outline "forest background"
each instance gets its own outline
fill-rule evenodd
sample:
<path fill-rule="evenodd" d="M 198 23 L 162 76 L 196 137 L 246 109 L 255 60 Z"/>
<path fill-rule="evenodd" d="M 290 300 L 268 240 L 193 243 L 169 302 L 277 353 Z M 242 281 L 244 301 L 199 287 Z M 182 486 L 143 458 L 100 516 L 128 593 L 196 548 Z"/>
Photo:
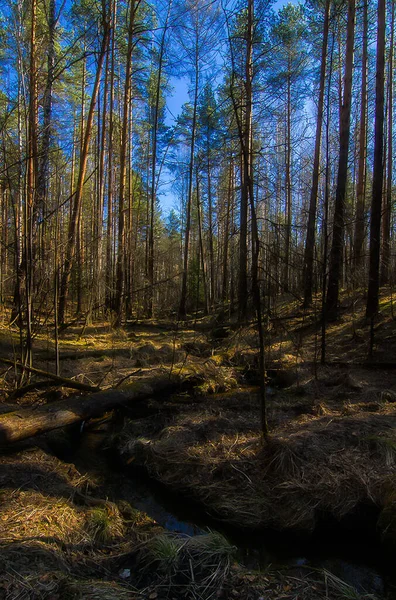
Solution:
<path fill-rule="evenodd" d="M 269 314 L 279 294 L 290 293 L 308 307 L 317 298 L 324 322 L 337 316 L 340 288 L 368 289 L 367 317 L 373 320 L 378 309 L 378 285 L 392 284 L 394 271 L 393 88 L 394 2 L 328 0 L 278 6 L 263 0 L 241 2 L 174 0 L 152 2 L 115 0 L 64 2 L 53 0 L 16 1 L 1 3 L 1 66 L 0 297 L 2 306 L 12 310 L 11 321 L 23 325 L 23 361 L 32 364 L 33 338 L 44 322 L 54 321 L 56 332 L 76 315 L 89 319 L 109 317 L 115 325 L 132 318 L 168 314 L 181 318 L 195 309 L 208 313 L 222 309 L 238 315 L 240 323 L 247 319 L 255 297 Z M 188 98 L 173 121 L 167 113 L 172 81 L 188 87 Z M 170 189 L 175 202 L 171 210 L 166 202 Z"/>

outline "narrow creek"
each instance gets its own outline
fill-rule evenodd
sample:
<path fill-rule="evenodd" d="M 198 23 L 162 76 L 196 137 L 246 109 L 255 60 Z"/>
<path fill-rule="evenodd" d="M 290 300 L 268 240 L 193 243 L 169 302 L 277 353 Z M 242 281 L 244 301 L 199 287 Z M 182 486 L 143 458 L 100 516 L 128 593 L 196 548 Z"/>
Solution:
<path fill-rule="evenodd" d="M 271 566 L 284 569 L 297 576 L 308 568 L 325 568 L 363 594 L 371 594 L 377 598 L 383 597 L 389 582 L 394 586 L 395 580 L 390 561 L 375 534 L 374 521 L 363 530 L 355 523 L 350 527 L 333 522 L 326 522 L 309 537 L 267 530 L 253 531 L 239 529 L 216 519 L 205 511 L 203 507 L 191 500 L 171 491 L 161 484 L 153 480 L 143 471 L 130 468 L 126 470 L 117 464 L 103 448 L 108 432 L 92 429 L 82 434 L 77 453 L 69 460 L 82 472 L 99 475 L 103 483 L 103 491 L 110 501 L 126 501 L 135 508 L 145 513 L 168 531 L 193 536 L 209 531 L 219 531 L 236 547 L 238 560 L 248 568 L 261 571 Z"/>

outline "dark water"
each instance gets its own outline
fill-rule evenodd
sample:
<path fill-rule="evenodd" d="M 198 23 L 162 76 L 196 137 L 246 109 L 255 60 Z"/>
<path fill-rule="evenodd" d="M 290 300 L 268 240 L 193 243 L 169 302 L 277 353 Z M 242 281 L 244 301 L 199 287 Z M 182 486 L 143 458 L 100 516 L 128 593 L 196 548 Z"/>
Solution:
<path fill-rule="evenodd" d="M 372 527 L 361 529 L 361 518 L 352 524 L 323 521 L 312 536 L 281 533 L 269 530 L 253 531 L 239 529 L 217 520 L 193 500 L 170 491 L 162 485 L 150 479 L 142 470 L 121 468 L 100 448 L 106 435 L 99 431 L 90 431 L 83 435 L 78 453 L 72 460 L 80 470 L 100 472 L 104 481 L 104 492 L 111 501 L 125 500 L 136 509 L 144 512 L 168 531 L 194 536 L 211 530 L 221 532 L 237 549 L 238 559 L 249 568 L 263 570 L 271 566 L 286 569 L 297 576 L 308 568 L 324 568 L 354 587 L 358 592 L 383 597 L 387 581 L 391 578 L 391 569 L 385 565 L 389 558 L 384 553 Z M 367 525 L 371 515 L 367 512 Z"/>

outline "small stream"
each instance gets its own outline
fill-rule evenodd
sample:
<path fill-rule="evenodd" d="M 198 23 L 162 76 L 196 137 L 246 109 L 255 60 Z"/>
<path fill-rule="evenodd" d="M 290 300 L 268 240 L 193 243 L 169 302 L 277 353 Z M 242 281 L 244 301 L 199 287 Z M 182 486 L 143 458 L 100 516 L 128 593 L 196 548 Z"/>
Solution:
<path fill-rule="evenodd" d="M 104 491 L 109 500 L 116 501 L 124 500 L 137 509 L 146 513 L 166 530 L 191 536 L 215 530 L 223 534 L 237 549 L 238 558 L 247 568 L 263 570 L 270 566 L 288 569 L 289 574 L 297 576 L 308 568 L 325 568 L 354 587 L 358 592 L 383 597 L 387 582 L 393 578 L 390 562 L 376 537 L 373 529 L 362 530 L 357 527 L 346 528 L 335 522 L 326 522 L 311 536 L 306 536 L 267 530 L 255 531 L 243 530 L 217 520 L 192 500 L 170 491 L 163 485 L 151 479 L 140 469 L 120 468 L 101 448 L 107 433 L 100 431 L 90 430 L 83 434 L 78 451 L 71 461 L 82 472 L 100 473 L 105 482 Z"/>

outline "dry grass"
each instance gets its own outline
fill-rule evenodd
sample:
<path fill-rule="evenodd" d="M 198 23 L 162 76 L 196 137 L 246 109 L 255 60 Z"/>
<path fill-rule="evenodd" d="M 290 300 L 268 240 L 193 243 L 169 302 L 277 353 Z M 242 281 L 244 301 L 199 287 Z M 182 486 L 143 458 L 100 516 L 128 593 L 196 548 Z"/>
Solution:
<path fill-rule="evenodd" d="M 251 572 L 235 564 L 231 569 L 231 576 L 228 583 L 225 597 L 243 600 L 256 600 L 260 598 L 271 600 L 378 600 L 377 595 L 361 593 L 340 578 L 325 569 L 315 569 L 304 567 L 283 570 L 281 571 L 270 568 L 263 572 Z"/>
<path fill-rule="evenodd" d="M 34 600 L 62 598 L 133 598 L 130 586 L 120 585 L 117 566 L 121 557 L 131 555 L 137 551 L 147 524 L 135 517 L 134 522 L 123 517 L 118 506 L 95 496 L 96 482 L 80 474 L 74 466 L 65 464 L 41 450 L 33 448 L 0 457 L 0 573 L 0 596 L 10 600 L 19 599 Z M 98 576 L 109 581 L 100 581 Z M 120 508 L 125 513 L 125 506 Z"/>
<path fill-rule="evenodd" d="M 209 600 L 220 595 L 225 581 L 230 572 L 231 562 L 236 549 L 220 534 L 211 532 L 193 537 L 170 534 L 159 535 L 148 542 L 141 550 L 140 557 L 141 576 L 143 581 L 148 580 L 153 584 L 172 589 L 173 597 Z"/>
<path fill-rule="evenodd" d="M 241 403 L 241 412 L 237 411 L 231 400 L 225 396 L 224 400 L 214 400 L 179 414 L 159 435 L 149 435 L 135 460 L 145 465 L 153 475 L 171 487 L 193 495 L 221 517 L 240 525 L 312 530 L 316 524 L 318 514 L 327 514 L 339 519 L 350 513 L 362 503 L 371 503 L 381 507 L 386 503 L 385 490 L 395 475 L 395 439 L 396 412 L 393 405 L 377 404 L 375 412 L 364 410 L 364 403 L 338 402 L 338 406 L 324 403 L 295 418 L 284 419 L 285 409 L 284 405 L 278 426 L 264 447 L 260 442 L 257 420 L 258 405 Z M 133 457 L 136 443 L 135 424 L 131 423 L 124 431 L 118 443 L 120 451 L 127 460 Z M 140 422 L 139 435 L 144 438 L 145 422 Z"/>

